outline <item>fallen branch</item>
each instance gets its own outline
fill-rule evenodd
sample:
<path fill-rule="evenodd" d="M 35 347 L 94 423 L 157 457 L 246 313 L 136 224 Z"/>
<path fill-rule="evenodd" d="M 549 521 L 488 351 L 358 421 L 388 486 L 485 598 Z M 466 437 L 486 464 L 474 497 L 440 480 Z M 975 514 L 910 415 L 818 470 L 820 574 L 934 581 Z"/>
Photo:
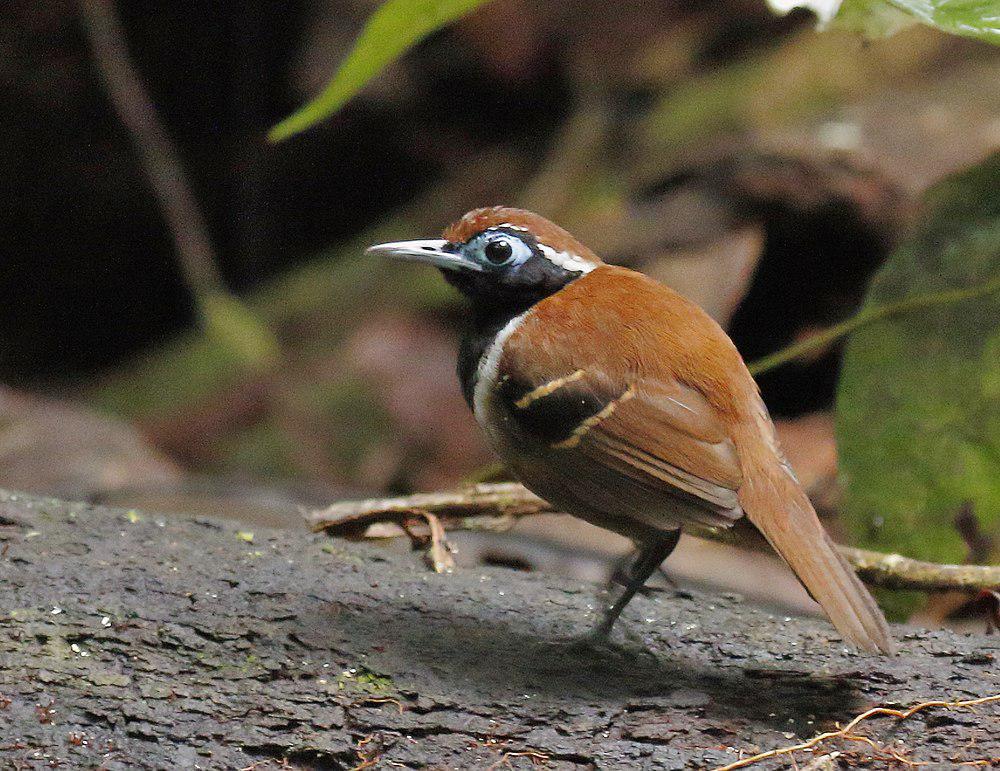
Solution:
<path fill-rule="evenodd" d="M 553 511 L 551 505 L 516 482 L 498 483 L 483 483 L 459 490 L 416 494 L 408 496 L 341 501 L 307 514 L 305 518 L 315 532 L 324 531 L 329 535 L 350 538 L 381 537 L 394 537 L 401 534 L 397 529 L 371 528 L 383 523 L 405 524 L 410 520 L 430 514 L 436 515 L 446 530 L 484 530 L 503 531 L 510 528 L 516 518 Z"/>
<path fill-rule="evenodd" d="M 368 529 L 382 523 L 401 523 L 429 513 L 437 516 L 445 530 L 502 530 L 510 527 L 517 518 L 554 511 L 552 506 L 519 484 L 519 483 L 480 484 L 463 490 L 419 494 L 401 497 L 339 502 L 306 516 L 314 530 L 336 536 L 353 537 L 401 535 L 397 530 Z M 844 546 L 837 547 L 866 583 L 883 588 L 928 591 L 962 590 L 971 591 L 1000 588 L 1000 566 L 938 564 L 908 558 L 898 554 L 884 553 Z M 691 531 L 700 537 L 731 542 L 726 531 L 699 528 Z"/>
<path fill-rule="evenodd" d="M 889 589 L 927 591 L 975 591 L 1000 587 L 1000 566 L 966 565 L 932 563 L 909 558 L 895 553 L 884 553 L 838 545 L 839 550 L 866 583 Z"/>
<path fill-rule="evenodd" d="M 889 716 L 904 720 L 919 712 L 936 707 L 956 709 L 962 708 L 969 709 L 979 705 L 1000 701 L 1000 694 L 970 700 L 949 702 L 940 700 L 925 701 L 905 710 L 885 707 L 872 708 L 855 717 L 845 727 L 822 733 L 804 742 L 767 751 L 716 768 L 715 771 L 732 771 L 752 765 L 764 760 L 797 752 L 810 750 L 821 743 L 833 739 L 845 739 L 864 742 L 878 751 L 881 750 L 892 756 L 894 760 L 910 765 L 919 765 L 900 756 L 891 749 L 882 750 L 870 738 L 850 733 L 862 722 L 876 716 Z"/>

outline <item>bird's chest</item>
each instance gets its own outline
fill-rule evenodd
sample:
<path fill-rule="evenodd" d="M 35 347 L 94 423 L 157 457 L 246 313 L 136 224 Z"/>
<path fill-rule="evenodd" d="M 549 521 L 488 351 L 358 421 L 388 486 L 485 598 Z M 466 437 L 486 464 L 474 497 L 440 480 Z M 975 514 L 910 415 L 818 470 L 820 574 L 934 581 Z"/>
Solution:
<path fill-rule="evenodd" d="M 516 436 L 516 426 L 512 423 L 511 416 L 502 399 L 497 397 L 506 376 L 501 369 L 505 347 L 524 321 L 529 311 L 514 316 L 507 320 L 491 335 L 465 341 L 459 367 L 459 373 L 464 393 L 477 421 L 495 452 L 508 459 L 520 443 Z"/>
<path fill-rule="evenodd" d="M 510 318 L 482 349 L 466 389 L 470 405 L 493 450 L 514 467 L 520 461 L 544 464 L 554 456 L 565 455 L 563 448 L 575 446 L 574 433 L 594 422 L 607 410 L 607 403 L 587 388 L 577 388 L 585 371 L 564 362 L 557 364 L 550 377 L 546 367 L 529 371 L 523 367 L 524 337 L 532 329 L 528 312 Z M 519 349 L 521 356 L 508 356 L 509 348 Z"/>

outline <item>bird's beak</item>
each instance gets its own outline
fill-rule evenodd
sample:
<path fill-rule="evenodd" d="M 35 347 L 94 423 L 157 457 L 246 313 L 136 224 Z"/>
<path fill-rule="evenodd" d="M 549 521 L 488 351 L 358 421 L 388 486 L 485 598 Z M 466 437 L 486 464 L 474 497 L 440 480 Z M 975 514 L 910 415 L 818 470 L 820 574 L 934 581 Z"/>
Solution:
<path fill-rule="evenodd" d="M 371 255 L 379 255 L 401 260 L 426 263 L 443 269 L 460 271 L 465 270 L 478 272 L 484 270 L 480 265 L 457 252 L 447 250 L 449 243 L 441 239 L 428 239 L 385 243 L 372 246 L 366 249 L 365 253 Z"/>

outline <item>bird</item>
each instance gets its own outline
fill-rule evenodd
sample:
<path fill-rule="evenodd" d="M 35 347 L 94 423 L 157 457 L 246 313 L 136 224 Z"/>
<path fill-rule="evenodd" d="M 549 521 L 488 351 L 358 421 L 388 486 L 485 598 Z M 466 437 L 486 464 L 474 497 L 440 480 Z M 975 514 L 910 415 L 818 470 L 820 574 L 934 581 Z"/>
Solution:
<path fill-rule="evenodd" d="M 685 526 L 728 528 L 745 514 L 792 570 L 846 641 L 867 652 L 892 653 L 895 648 L 884 616 L 870 593 L 836 549 L 778 444 L 775 429 L 756 384 L 737 349 L 721 327 L 695 303 L 640 272 L 608 264 L 564 229 L 532 211 L 495 205 L 472 210 L 450 225 L 439 238 L 384 243 L 367 248 L 367 254 L 434 265 L 469 302 L 468 325 L 459 345 L 458 374 L 464 397 L 493 450 L 527 488 L 564 512 L 631 539 L 637 548 L 621 594 L 607 609 L 593 636 L 606 639 L 628 602 L 673 551 Z"/>

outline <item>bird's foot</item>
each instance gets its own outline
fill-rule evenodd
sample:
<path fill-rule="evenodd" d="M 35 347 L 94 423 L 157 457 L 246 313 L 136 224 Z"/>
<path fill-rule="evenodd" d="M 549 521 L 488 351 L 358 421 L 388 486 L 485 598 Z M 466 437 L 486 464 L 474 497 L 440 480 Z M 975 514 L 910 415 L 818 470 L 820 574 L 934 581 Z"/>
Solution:
<path fill-rule="evenodd" d="M 602 634 L 595 630 L 574 638 L 566 642 L 565 650 L 572 655 L 580 657 L 597 658 L 605 659 L 618 657 L 621 653 L 619 646 L 606 634 Z"/>
<path fill-rule="evenodd" d="M 547 650 L 561 658 L 568 656 L 574 658 L 610 658 L 620 655 L 620 649 L 617 643 L 611 639 L 610 635 L 598 627 L 580 636 L 561 638 L 546 641 L 543 645 Z"/>

